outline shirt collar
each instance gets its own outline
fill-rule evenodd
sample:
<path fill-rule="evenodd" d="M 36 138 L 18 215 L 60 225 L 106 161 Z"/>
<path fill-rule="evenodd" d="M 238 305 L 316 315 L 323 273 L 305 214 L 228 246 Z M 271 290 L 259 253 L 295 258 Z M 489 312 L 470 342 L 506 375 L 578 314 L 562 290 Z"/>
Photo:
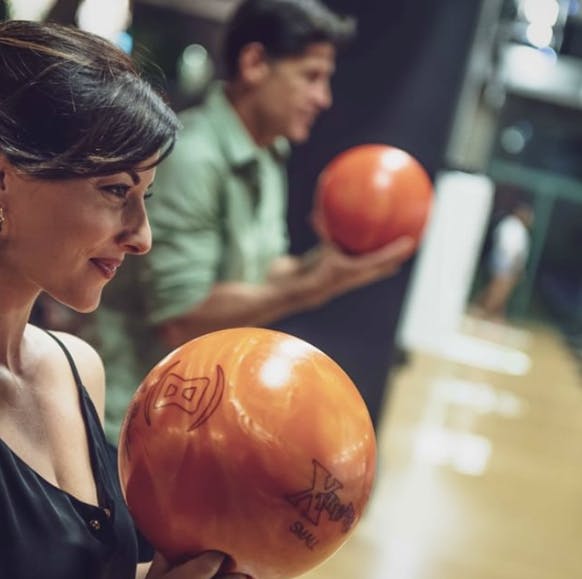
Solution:
<path fill-rule="evenodd" d="M 262 150 L 253 140 L 237 113 L 225 95 L 223 82 L 216 82 L 208 96 L 208 108 L 213 122 L 218 130 L 226 158 L 235 167 L 242 167 L 257 162 Z M 290 156 L 290 143 L 283 137 L 278 137 L 273 144 L 266 148 L 280 161 L 284 161 Z"/>

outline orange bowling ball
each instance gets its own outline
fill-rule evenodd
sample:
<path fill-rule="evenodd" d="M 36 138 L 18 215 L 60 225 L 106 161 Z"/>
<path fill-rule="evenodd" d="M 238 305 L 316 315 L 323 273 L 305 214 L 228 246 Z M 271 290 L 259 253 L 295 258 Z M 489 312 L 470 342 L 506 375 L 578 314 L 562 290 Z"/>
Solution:
<path fill-rule="evenodd" d="M 220 550 L 232 558 L 226 570 L 243 573 L 255 579 L 280 579 L 300 576 L 332 555 L 349 537 L 359 521 L 370 494 L 375 472 L 376 448 L 375 436 L 369 413 L 354 383 L 335 361 L 309 343 L 280 331 L 252 328 L 239 328 L 213 332 L 188 342 L 172 352 L 151 370 L 133 397 L 123 424 L 119 442 L 119 474 L 128 507 L 144 536 L 171 561 L 177 562 L 205 550 Z"/>
<path fill-rule="evenodd" d="M 395 147 L 377 144 L 355 146 L 339 154 L 324 168 L 319 178 L 315 196 L 316 212 L 323 222 L 324 229 L 331 240 L 348 253 L 359 254 L 375 250 L 403 235 L 411 236 L 419 243 L 431 208 L 433 193 L 432 182 L 422 165 L 408 153 Z"/>

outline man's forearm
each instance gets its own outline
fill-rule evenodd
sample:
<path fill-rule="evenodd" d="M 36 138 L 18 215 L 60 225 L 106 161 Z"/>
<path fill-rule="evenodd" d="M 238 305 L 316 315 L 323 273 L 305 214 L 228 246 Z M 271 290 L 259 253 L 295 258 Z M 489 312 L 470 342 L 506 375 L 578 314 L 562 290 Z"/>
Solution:
<path fill-rule="evenodd" d="M 414 241 L 410 238 L 401 238 L 380 249 L 361 256 L 348 256 L 330 246 L 317 248 L 300 257 L 284 256 L 274 262 L 265 283 L 256 285 L 239 282 L 217 283 L 205 300 L 179 318 L 165 322 L 160 328 L 160 333 L 167 346 L 174 348 L 195 337 L 216 330 L 232 327 L 265 325 L 288 315 L 317 307 L 333 298 L 346 292 L 394 274 L 404 260 L 408 259 L 414 250 Z"/>
<path fill-rule="evenodd" d="M 308 292 L 302 289 L 303 284 L 300 275 L 291 275 L 258 285 L 238 282 L 228 282 L 216 284 L 206 299 L 181 317 L 166 322 L 159 327 L 162 339 L 169 347 L 174 348 L 195 337 L 212 331 L 233 327 L 266 325 L 291 313 L 308 308 L 302 296 Z"/>

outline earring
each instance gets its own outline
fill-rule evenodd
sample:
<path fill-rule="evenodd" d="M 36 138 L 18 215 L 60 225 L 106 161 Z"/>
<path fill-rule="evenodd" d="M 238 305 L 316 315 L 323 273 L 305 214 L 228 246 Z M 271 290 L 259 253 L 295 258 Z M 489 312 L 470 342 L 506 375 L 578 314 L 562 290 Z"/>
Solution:
<path fill-rule="evenodd" d="M 6 220 L 3 207 L 0 206 L 0 232 L 2 231 L 3 225 Z"/>

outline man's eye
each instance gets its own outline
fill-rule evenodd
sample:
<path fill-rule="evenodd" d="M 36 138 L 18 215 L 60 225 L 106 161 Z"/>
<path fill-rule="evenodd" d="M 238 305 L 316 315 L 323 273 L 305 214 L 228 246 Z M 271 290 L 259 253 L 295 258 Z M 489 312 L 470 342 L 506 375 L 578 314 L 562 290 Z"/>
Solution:
<path fill-rule="evenodd" d="M 111 185 L 103 187 L 103 190 L 107 193 L 112 195 L 120 199 L 124 199 L 127 197 L 130 187 L 126 185 L 118 184 L 120 185 Z"/>

